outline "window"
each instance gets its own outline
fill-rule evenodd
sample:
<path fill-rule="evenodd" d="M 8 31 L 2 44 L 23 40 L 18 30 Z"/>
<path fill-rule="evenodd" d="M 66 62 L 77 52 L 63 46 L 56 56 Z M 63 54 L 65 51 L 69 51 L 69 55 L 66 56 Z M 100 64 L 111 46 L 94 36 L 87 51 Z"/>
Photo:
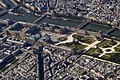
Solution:
<path fill-rule="evenodd" d="M 8 31 L 6 31 L 7 36 L 8 35 L 10 35 L 12 34 Z"/>
<path fill-rule="evenodd" d="M 16 36 L 19 36 L 19 33 L 16 33 Z"/>

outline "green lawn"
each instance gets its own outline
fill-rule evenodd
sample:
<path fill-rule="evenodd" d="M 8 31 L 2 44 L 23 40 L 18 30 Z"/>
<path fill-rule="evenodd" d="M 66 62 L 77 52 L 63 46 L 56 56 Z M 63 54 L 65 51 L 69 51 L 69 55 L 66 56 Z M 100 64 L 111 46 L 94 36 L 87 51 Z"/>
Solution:
<path fill-rule="evenodd" d="M 91 49 L 84 54 L 86 54 L 92 56 L 98 57 L 101 53 L 102 52 L 98 49 L 93 48 Z"/>
<path fill-rule="evenodd" d="M 99 55 L 103 53 L 101 49 L 95 48 L 93 48 L 86 52 L 85 54 L 88 55 L 100 58 L 101 59 L 107 60 L 110 61 L 117 63 L 120 63 L 120 45 L 118 45 L 115 49 L 116 52 L 103 55 L 102 57 L 98 57 Z M 110 40 L 106 39 L 104 40 L 96 46 L 98 47 L 107 48 L 107 47 L 111 47 L 117 44 L 117 42 L 113 40 Z"/>
<path fill-rule="evenodd" d="M 84 37 L 83 36 L 77 35 L 73 35 L 73 39 L 74 38 L 78 40 L 80 40 Z"/>
<path fill-rule="evenodd" d="M 108 59 L 113 62 L 118 63 L 120 64 L 120 53 L 114 53 L 114 55 L 113 55 Z"/>
<path fill-rule="evenodd" d="M 107 60 L 110 61 L 117 63 L 120 63 L 120 45 L 118 45 L 115 49 L 116 52 L 112 53 L 106 54 L 101 57 L 100 58 L 101 59 Z M 77 42 L 73 42 L 71 43 L 61 44 L 61 46 L 66 46 L 72 48 L 76 48 L 77 51 L 81 51 L 82 50 L 86 47 L 88 46 L 80 44 Z M 96 46 L 99 47 L 105 48 L 113 46 L 117 44 L 117 42 L 113 40 L 110 40 L 106 39 L 104 40 Z M 100 49 L 98 48 L 92 48 L 85 53 L 87 55 L 88 55 L 92 56 L 97 57 L 101 54 L 104 52 Z M 77 35 L 74 35 L 74 38 L 82 41 L 85 43 L 91 44 L 92 43 L 95 41 L 93 38 L 85 37 Z"/>
<path fill-rule="evenodd" d="M 116 52 L 120 53 L 120 47 L 116 47 L 115 50 Z"/>
<path fill-rule="evenodd" d="M 63 41 L 67 40 L 67 37 L 62 37 L 58 38 L 58 41 Z"/>
<path fill-rule="evenodd" d="M 93 56 L 98 58 L 110 61 L 117 63 L 119 63 L 120 65 L 120 53 L 112 53 L 106 54 L 101 57 L 97 57 L 102 53 L 100 49 L 97 49 L 93 48 L 91 49 L 84 54 L 88 55 Z"/>
<path fill-rule="evenodd" d="M 117 42 L 113 40 L 108 40 L 106 39 L 104 40 L 96 46 L 106 48 L 108 47 L 111 47 L 117 44 Z"/>
<path fill-rule="evenodd" d="M 101 47 L 102 47 L 106 46 L 109 41 L 110 40 L 105 40 L 107 39 L 104 40 L 96 46 Z"/>
<path fill-rule="evenodd" d="M 120 47 L 120 43 L 119 45 L 116 47 Z"/>
<path fill-rule="evenodd" d="M 100 58 L 107 60 L 109 60 L 112 56 L 114 54 L 111 53 L 109 54 L 104 55 Z"/>
<path fill-rule="evenodd" d="M 115 46 L 115 51 L 119 53 L 120 53 L 120 46 L 119 44 L 116 48 Z"/>
<path fill-rule="evenodd" d="M 73 38 L 77 39 L 77 40 L 88 44 L 92 44 L 95 40 L 91 37 L 85 37 L 78 35 L 73 35 Z"/>
<path fill-rule="evenodd" d="M 117 42 L 113 40 L 111 40 L 107 43 L 112 46 L 113 46 L 117 44 Z"/>
<path fill-rule="evenodd" d="M 91 37 L 85 37 L 81 39 L 84 43 L 91 44 L 96 41 Z"/>
<path fill-rule="evenodd" d="M 76 48 L 76 49 L 78 52 L 82 50 L 84 50 L 84 48 L 88 46 L 85 45 L 74 44 L 70 47 L 72 48 Z"/>
<path fill-rule="evenodd" d="M 75 48 L 78 52 L 82 50 L 86 47 L 88 46 L 77 43 L 73 42 L 71 43 L 67 43 L 59 45 L 62 46 L 66 46 L 70 48 Z"/>
<path fill-rule="evenodd" d="M 90 55 L 94 53 L 96 50 L 97 49 L 93 48 L 89 50 L 85 53 L 89 55 Z"/>

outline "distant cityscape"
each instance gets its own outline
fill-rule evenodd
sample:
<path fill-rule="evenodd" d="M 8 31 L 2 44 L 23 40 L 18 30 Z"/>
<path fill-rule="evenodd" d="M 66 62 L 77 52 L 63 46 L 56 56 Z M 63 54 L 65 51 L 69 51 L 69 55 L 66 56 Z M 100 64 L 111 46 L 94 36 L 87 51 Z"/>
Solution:
<path fill-rule="evenodd" d="M 120 80 L 120 22 L 120 0 L 1 0 L 0 3 L 0 80 Z"/>

